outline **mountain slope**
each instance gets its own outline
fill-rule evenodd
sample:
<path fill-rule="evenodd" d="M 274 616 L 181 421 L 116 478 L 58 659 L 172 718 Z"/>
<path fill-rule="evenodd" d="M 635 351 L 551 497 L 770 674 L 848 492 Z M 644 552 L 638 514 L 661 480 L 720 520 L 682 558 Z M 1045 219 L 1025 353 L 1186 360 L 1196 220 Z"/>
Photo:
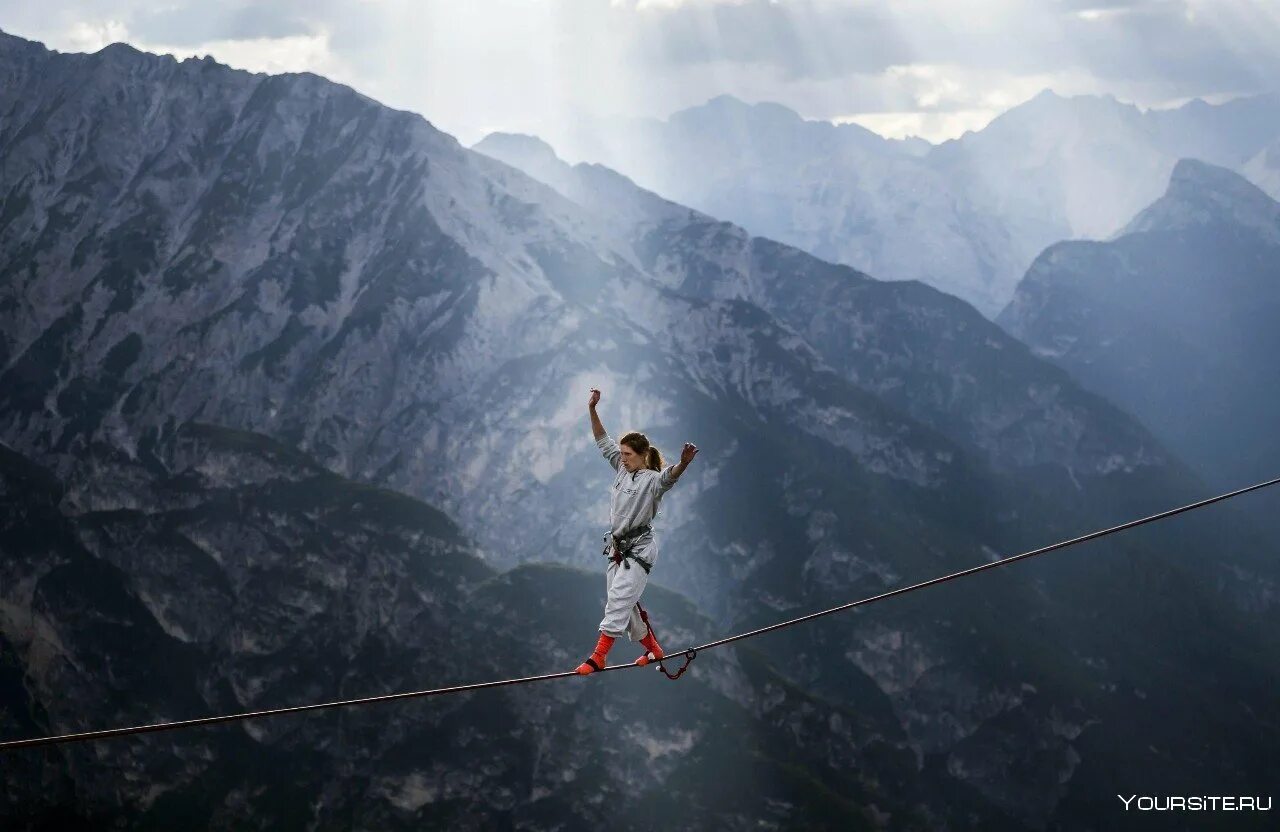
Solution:
<path fill-rule="evenodd" d="M 590 126 L 586 136 L 556 137 L 567 157 L 587 159 L 615 169 L 665 197 L 741 226 L 749 231 L 802 249 L 824 260 L 843 263 L 886 280 L 921 280 L 958 295 L 993 315 L 1003 302 L 1002 276 L 1026 268 L 997 216 L 981 210 L 948 184 L 921 155 L 857 126 L 806 120 L 777 103 L 749 105 L 730 96 L 720 96 L 701 106 L 675 113 L 666 121 L 601 122 Z"/>
<path fill-rule="evenodd" d="M 1274 199 L 1280 200 L 1280 138 L 1277 139 L 1259 151 L 1241 167 L 1241 172 Z"/>
<path fill-rule="evenodd" d="M 574 601 L 518 607 L 508 655 L 544 671 L 537 635 L 560 626 L 582 638 L 598 619 L 605 476 L 582 410 L 588 386 L 605 388 L 604 421 L 614 435 L 637 426 L 668 450 L 692 438 L 705 452 L 663 507 L 664 562 L 654 584 L 679 585 L 709 617 L 695 622 L 663 609 L 658 620 L 674 640 L 719 634 L 955 569 L 1199 494 L 1200 484 L 1135 422 L 1008 337 L 962 302 L 916 283 L 881 283 L 644 193 L 599 168 L 572 195 L 459 145 L 423 122 L 311 76 L 254 76 L 195 61 L 175 62 L 116 47 L 70 60 L 25 47 L 3 50 L 4 67 L 22 82 L 5 88 L 4 152 L 0 300 L 6 358 L 0 385 L 0 433 L 22 453 L 83 490 L 118 492 L 117 477 L 96 461 L 101 444 L 130 464 L 191 418 L 261 433 L 313 456 L 325 469 L 424 498 L 455 520 L 491 566 L 554 560 L 593 567 L 580 582 L 563 581 Z M 867 626 L 788 635 L 774 671 L 826 708 L 876 713 L 877 727 L 951 805 L 979 804 L 975 825 L 1004 815 L 1028 826 L 1075 819 L 1094 789 L 1076 775 L 1145 765 L 1156 785 L 1224 758 L 1240 783 L 1265 779 L 1272 771 L 1236 747 L 1242 733 L 1266 743 L 1272 728 L 1253 724 L 1275 670 L 1263 662 L 1272 629 L 1251 630 L 1241 616 L 1266 614 L 1230 560 L 1198 561 L 1215 528 L 1201 520 L 983 583 L 982 596 L 942 592 Z M 1205 734 L 1177 768 L 1162 724 L 1134 725 L 1153 752 L 1115 730 L 1139 706 L 1184 714 L 1183 687 L 1225 703 L 1201 723 Z M 819 813 L 845 822 L 875 800 L 845 779 L 823 780 L 803 757 L 755 772 L 794 772 L 788 819 L 830 799 L 812 779 L 854 800 Z M 469 738 L 466 720 L 425 781 L 405 769 L 385 785 L 412 816 L 455 774 Z M 468 782 L 445 792 L 455 819 L 512 805 L 507 794 Z M 565 811 L 595 818 L 584 798 L 565 809 L 582 780 L 540 781 L 550 800 L 543 826 Z M 1179 624 L 1194 661 L 1138 660 Z M 325 798 L 365 824 L 362 793 L 345 780 Z M 721 747 L 691 773 L 750 756 L 739 746 Z M 1037 639 L 1008 638 L 1010 620 L 1039 622 Z M 869 776 L 900 784 L 897 757 L 886 771 L 868 759 Z M 720 811 L 741 789 L 735 785 L 699 810 Z M 784 754 L 774 733 L 765 733 L 758 752 Z M 910 786 L 887 786 L 901 806 L 915 800 Z M 431 739 L 410 732 L 402 760 Z M 984 753 L 1011 744 L 1047 754 Z M 1108 589 L 1100 604 L 1079 601 L 1098 585 Z M 1237 654 L 1214 652 L 1223 639 L 1239 643 Z M 750 735 L 760 727 L 743 719 L 729 727 Z M 72 606 L 69 627 L 92 619 Z M 409 597 L 408 611 L 433 604 Z"/>
<path fill-rule="evenodd" d="M 1170 462 L 1141 427 L 1122 417 L 1106 402 L 1078 391 L 1069 379 L 1028 354 L 1026 348 L 955 299 L 916 283 L 886 283 L 765 239 L 752 237 L 733 225 L 669 203 L 600 166 L 559 162 L 544 144 L 528 138 L 494 136 L 476 147 L 523 169 L 594 212 L 614 214 L 621 221 L 641 216 L 629 232 L 643 268 L 675 293 L 711 300 L 732 298 L 755 304 L 798 333 L 823 361 L 843 377 L 979 455 L 985 464 L 1005 470 L 1057 465 L 1086 477 L 1104 476 L 1118 466 L 1130 471 Z"/>
<path fill-rule="evenodd" d="M 1109 96 L 1060 97 L 1047 90 L 994 119 L 988 126 L 919 153 L 855 126 L 807 120 L 775 103 L 750 105 L 726 95 L 676 113 L 666 120 L 607 120 L 573 125 L 550 139 L 565 157 L 603 163 L 666 197 L 816 255 L 889 280 L 916 279 L 963 298 L 991 318 L 998 313 L 1037 254 L 1052 243 L 1073 237 L 1106 238 L 1161 192 L 1176 159 L 1190 155 L 1219 165 L 1239 166 L 1280 134 L 1280 107 L 1275 96 L 1255 96 L 1212 106 L 1197 100 L 1175 110 L 1142 112 Z"/>
<path fill-rule="evenodd" d="M 0 445 L 0 537 L 8 554 L 3 567 L 5 738 L 165 720 L 541 673 L 572 665 L 583 636 L 574 619 L 595 613 L 598 576 L 563 567 L 529 566 L 498 574 L 478 560 L 447 517 L 402 495 L 346 481 L 265 437 L 195 423 L 149 440 L 139 461 L 95 445 L 93 480 L 62 484 L 41 467 Z M 163 733 L 7 755 L 0 811 L 8 828 L 37 828 L 57 818 L 64 829 L 116 823 L 138 828 L 193 823 L 215 827 L 345 826 L 372 828 L 534 826 L 593 827 L 601 800 L 620 810 L 619 825 L 639 830 L 669 812 L 743 829 L 764 817 L 822 828 L 916 828 L 1010 819 L 941 771 L 917 772 L 889 708 L 867 701 L 859 712 L 831 706 L 789 685 L 755 651 L 729 648 L 693 667 L 676 688 L 650 671 L 624 674 Z M 668 639 L 686 640 L 706 626 L 687 601 L 655 587 L 647 598 Z M 533 651 L 526 638 L 530 620 L 548 620 Z M 717 782 L 698 784 L 698 771 L 719 771 Z M 576 614 L 547 617 L 550 607 Z"/>
<path fill-rule="evenodd" d="M 507 564 L 547 554 L 528 547 L 561 525 L 548 521 L 514 544 L 502 531 L 512 495 L 527 499 L 536 525 L 568 505 L 601 505 L 583 480 L 591 462 L 569 452 L 584 431 L 582 414 L 563 404 L 593 383 L 612 391 L 624 419 L 641 418 L 669 449 L 685 438 L 664 433 L 682 385 L 716 396 L 734 387 L 758 411 L 769 408 L 803 431 L 822 424 L 784 405 L 823 362 L 899 410 L 863 418 L 843 447 L 879 447 L 906 463 L 875 463 L 911 479 L 915 451 L 890 440 L 902 415 L 971 446 L 995 466 L 1057 464 L 1081 477 L 1166 463 L 1138 426 L 1116 424 L 1105 403 L 1084 401 L 1048 364 L 1027 361 L 1016 342 L 951 300 L 912 284 L 883 284 L 763 241 L 686 209 L 641 207 L 637 224 L 571 200 L 504 165 L 464 150 L 425 123 L 308 76 L 264 77 L 224 71 L 206 82 L 204 64 L 151 59 L 121 47 L 105 50 L 97 85 L 124 71 L 173 86 L 200 85 L 215 133 L 198 141 L 215 149 L 200 157 L 180 136 L 208 136 L 203 120 L 177 104 L 122 108 L 95 135 L 136 135 L 146 151 L 123 157 L 85 134 L 76 109 L 102 106 L 79 60 L 38 80 L 82 95 L 6 123 L 14 175 L 3 242 L 4 435 L 18 447 L 64 460 L 92 435 L 114 436 L 127 448 L 141 429 L 194 418 L 266 432 L 304 448 L 338 471 L 383 482 L 437 503 L 474 533 L 489 555 Z M 687 326 L 691 309 L 725 310 L 729 298 L 764 307 L 775 319 L 747 316 L 794 366 L 787 376 L 754 371 L 733 316 L 711 315 L 714 326 Z M 19 174 L 21 157 L 32 169 L 93 170 L 90 196 L 73 179 L 39 185 Z M 515 430 L 532 430 L 526 441 L 539 451 L 531 489 L 524 464 L 496 439 Z M 23 137 L 24 123 L 69 133 L 56 144 Z M 558 551 L 592 548 L 597 535 L 581 527 Z M 672 350 L 669 333 L 699 340 L 699 354 Z M 60 99 L 36 86 L 15 107 Z M 654 379 L 654 394 L 626 380 L 647 373 Z M 773 392 L 762 398 L 743 385 L 757 379 Z M 189 195 L 169 206 L 159 193 Z"/>
<path fill-rule="evenodd" d="M 1229 487 L 1271 477 L 1280 464 L 1280 447 L 1273 431 L 1280 405 L 1268 382 L 1275 376 L 1271 360 L 1280 348 L 1274 324 L 1280 309 L 1280 205 L 1234 172 L 1186 159 L 1174 170 L 1166 194 L 1135 217 L 1115 239 L 1104 243 L 1070 243 L 1048 248 L 1029 272 L 1000 321 L 1013 333 L 1093 388 L 1135 413 L 1181 456 L 1196 465 L 1215 485 Z"/>

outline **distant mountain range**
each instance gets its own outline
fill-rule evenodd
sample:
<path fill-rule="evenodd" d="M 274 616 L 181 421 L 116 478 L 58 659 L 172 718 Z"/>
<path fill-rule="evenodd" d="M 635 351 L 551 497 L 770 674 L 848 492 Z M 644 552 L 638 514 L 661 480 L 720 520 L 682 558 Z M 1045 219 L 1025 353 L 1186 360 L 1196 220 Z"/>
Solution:
<path fill-rule="evenodd" d="M 1103 242 L 1068 241 L 1048 248 L 1035 262 L 999 321 L 1011 332 L 1090 387 L 1138 416 L 1172 449 L 1220 488 L 1275 477 L 1280 470 L 1280 392 L 1276 364 L 1280 341 L 1280 204 L 1233 171 L 1187 159 L 1174 169 L 1165 195 L 1143 210 L 1111 240 Z"/>
<path fill-rule="evenodd" d="M 1280 200 L 1280 138 L 1277 138 L 1248 161 L 1240 170 L 1244 174 L 1254 183 L 1274 199 Z"/>
<path fill-rule="evenodd" d="M 976 131 L 937 146 L 887 140 L 856 125 L 806 120 L 777 103 L 748 104 L 725 95 L 666 119 L 593 120 L 566 126 L 562 135 L 545 137 L 563 157 L 605 164 L 664 196 L 742 226 L 749 231 L 889 280 L 916 279 L 963 298 L 992 318 L 1002 309 L 1033 259 L 1048 245 L 1068 238 L 1106 238 L 1160 194 L 1177 159 L 1188 157 L 1240 169 L 1264 187 L 1275 187 L 1278 154 L 1264 150 L 1280 139 L 1280 95 L 1257 96 L 1214 106 L 1197 100 L 1171 111 L 1143 111 L 1107 96 L 1060 97 L 1047 90 Z"/>
<path fill-rule="evenodd" d="M 529 139 L 494 140 L 475 153 L 428 124 L 312 75 L 263 76 L 111 46 L 93 55 L 64 55 L 0 34 L 0 313 L 0 417 L 6 562 L 0 589 L 0 714 L 22 735 L 567 669 L 591 643 L 603 590 L 598 542 L 607 518 L 605 467 L 590 442 L 585 395 L 597 385 L 608 430 L 644 429 L 670 455 L 687 438 L 703 449 L 658 520 L 666 554 L 651 591 L 660 631 L 680 646 L 936 575 L 1204 495 L 1204 484 L 1140 423 L 957 299 L 919 282 L 883 282 L 657 196 L 603 166 L 569 166 Z M 1280 729 L 1265 718 L 1277 680 L 1275 572 L 1243 525 L 1238 550 L 1208 561 L 1196 555 L 1221 542 L 1221 512 L 943 587 L 700 659 L 681 689 L 640 670 L 553 688 L 292 720 L 205 734 L 151 736 L 101 758 L 87 745 L 30 757 L 0 788 L 0 805 L 19 825 L 421 827 L 594 827 L 605 805 L 637 829 L 671 816 L 724 827 L 1066 828 L 1113 811 L 1116 771 L 1132 789 L 1261 789 L 1277 775 L 1268 753 Z"/>

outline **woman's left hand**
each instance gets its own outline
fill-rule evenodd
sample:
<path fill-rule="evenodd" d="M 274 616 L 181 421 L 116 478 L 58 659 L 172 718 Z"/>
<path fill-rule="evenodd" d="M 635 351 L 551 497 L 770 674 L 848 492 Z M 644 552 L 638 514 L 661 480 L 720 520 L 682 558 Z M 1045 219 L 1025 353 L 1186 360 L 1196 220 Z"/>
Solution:
<path fill-rule="evenodd" d="M 699 449 L 691 443 L 686 442 L 682 450 L 681 457 L 681 464 L 686 466 L 693 460 Z"/>

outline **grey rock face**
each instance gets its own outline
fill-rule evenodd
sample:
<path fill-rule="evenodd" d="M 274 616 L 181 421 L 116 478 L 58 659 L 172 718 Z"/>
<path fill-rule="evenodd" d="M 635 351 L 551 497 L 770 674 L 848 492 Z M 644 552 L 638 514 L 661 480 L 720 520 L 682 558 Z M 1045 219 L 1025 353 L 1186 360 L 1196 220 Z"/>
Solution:
<path fill-rule="evenodd" d="M 458 144 L 426 123 L 311 76 L 253 76 L 200 62 L 159 59 L 119 47 L 69 59 L 5 40 L 3 98 L 0 247 L 0 436 L 63 491 L 39 510 L 75 544 L 13 563 L 13 623 L 0 632 L 23 658 L 0 675 L 22 720 L 47 729 L 85 719 L 204 712 L 285 695 L 294 701 L 524 673 L 573 664 L 600 611 L 599 528 L 605 521 L 605 467 L 592 447 L 583 406 L 589 386 L 603 387 L 609 430 L 644 429 L 668 454 L 689 438 L 705 452 L 665 503 L 660 527 L 671 553 L 652 589 L 662 625 L 677 645 L 747 628 L 1015 551 L 1192 495 L 1199 485 L 1137 423 L 1023 348 L 965 304 L 918 283 L 882 283 L 664 201 L 599 166 L 565 170 L 541 154 L 545 182 Z M 33 774 L 85 790 L 110 812 L 143 809 L 161 826 L 182 806 L 213 827 L 261 816 L 264 825 L 484 825 L 491 818 L 531 827 L 598 823 L 598 806 L 637 806 L 636 828 L 652 827 L 651 798 L 675 788 L 694 823 L 851 826 L 859 817 L 892 827 L 1035 825 L 1075 815 L 1099 773 L 1134 764 L 1133 748 L 1165 747 L 1167 725 L 1135 721 L 1136 745 L 1109 738 L 1134 705 L 1117 668 L 1166 639 L 1193 603 L 1213 626 L 1174 632 L 1188 659 L 1142 669 L 1163 713 L 1183 714 L 1207 666 L 1256 706 L 1248 662 L 1214 653 L 1215 637 L 1240 631 L 1231 595 L 1206 591 L 1234 561 L 1167 567 L 1167 552 L 1196 552 L 1209 536 L 1193 524 L 1126 550 L 984 585 L 983 603 L 944 591 L 876 618 L 877 627 L 786 632 L 751 666 L 713 667 L 701 692 L 659 702 L 650 688 L 587 687 L 591 709 L 556 708 L 570 693 L 459 700 L 422 723 L 352 713 L 338 737 L 263 726 L 226 749 L 191 752 L 197 761 L 240 759 L 262 749 L 264 765 L 199 792 L 200 761 L 183 768 L 187 790 L 142 794 L 166 765 L 136 761 L 147 776 L 118 787 L 100 769 L 70 781 L 77 757 Z M 27 682 L 47 640 L 33 638 L 35 611 L 86 640 L 75 654 L 129 657 L 119 691 L 144 690 L 150 655 L 176 656 L 158 699 L 93 707 L 92 687 L 114 661 L 49 663 L 80 691 L 52 720 L 38 715 L 52 689 Z M 1239 708 L 1201 719 L 1194 762 L 1231 758 L 1245 718 Z M 92 641 L 101 607 L 146 635 L 152 651 Z M 75 559 L 91 572 L 41 589 L 44 564 Z M 1003 785 L 1015 770 L 1068 782 L 1048 793 Z M 231 432 L 237 452 L 189 436 L 193 421 Z M 411 575 L 422 545 L 450 564 L 439 576 Z M 1029 760 L 1009 749 L 1024 728 L 1047 753 Z M 278 775 L 298 755 L 317 788 Z M 679 585 L 707 615 L 700 618 L 661 590 Z M 1242 783 L 1268 775 L 1241 752 Z M 199 591 L 186 596 L 183 576 L 206 567 Z M 1244 652 L 1269 648 L 1265 633 L 1245 636 Z M 1093 728 L 1063 742 L 1062 724 Z M 187 753 L 157 739 L 159 755 Z"/>
<path fill-rule="evenodd" d="M 1064 367 L 1084 383 L 1138 415 L 1169 446 L 1218 486 L 1235 487 L 1271 477 L 1280 460 L 1273 424 L 1280 413 L 1274 391 L 1275 320 L 1280 313 L 1280 205 L 1233 171 L 1186 159 L 1175 168 L 1166 194 L 1135 217 L 1115 239 L 1104 243 L 1074 243 L 1051 247 L 1035 264 L 999 321 L 1039 353 Z"/>
<path fill-rule="evenodd" d="M 1048 90 L 961 138 L 922 148 L 884 139 L 856 125 L 809 121 L 775 103 L 750 105 L 726 95 L 673 115 L 667 120 L 603 120 L 574 124 L 549 140 L 568 158 L 599 162 L 630 176 L 646 188 L 767 237 L 888 280 L 918 280 L 964 299 L 990 318 L 1000 312 L 1033 259 L 1048 245 L 1069 238 L 1105 239 L 1161 193 L 1176 159 L 1189 156 L 1245 171 L 1260 184 L 1269 182 L 1265 160 L 1246 161 L 1280 136 L 1280 103 L 1274 95 L 1255 96 L 1214 106 L 1198 100 L 1176 110 L 1142 112 L 1109 96 L 1060 97 Z"/>
<path fill-rule="evenodd" d="M 576 489 L 574 504 L 595 503 L 580 486 L 585 416 L 570 404 L 592 385 L 612 390 L 622 423 L 653 430 L 669 449 L 687 437 L 663 434 L 673 415 L 661 385 L 704 387 L 707 373 L 761 378 L 774 390 L 747 403 L 776 409 L 798 430 L 812 429 L 804 411 L 781 406 L 808 385 L 817 361 L 1000 464 L 1060 463 L 1083 475 L 1161 462 L 1136 427 L 1121 441 L 1091 424 L 1114 421 L 1104 404 L 1084 401 L 1043 365 L 1028 365 L 1017 344 L 956 302 L 911 284 L 880 284 L 664 202 L 597 168 L 570 196 L 460 146 L 425 123 L 310 76 L 255 76 L 139 55 L 123 47 L 93 65 L 47 56 L 22 96 L 3 139 L 10 152 L 12 220 L 4 227 L 4 436 L 22 450 L 70 455 L 96 434 L 129 448 L 139 430 L 194 418 L 264 432 L 296 444 L 339 472 L 383 482 L 434 502 L 461 521 L 499 563 L 546 557 L 526 545 L 501 532 L 517 494 L 533 516 L 553 516 L 557 488 Z M 855 454 L 878 454 L 884 473 L 920 483 L 934 479 L 882 409 L 838 430 Z M 691 304 L 741 300 L 771 313 L 730 322 L 738 331 L 688 326 Z M 771 354 L 795 356 L 789 370 L 752 368 L 740 337 L 755 321 Z M 137 103 L 105 113 L 103 89 L 127 84 Z M 665 333 L 700 339 L 703 352 L 685 353 Z M 1011 383 L 986 384 L 985 366 L 1012 373 Z M 561 548 L 581 551 L 596 534 L 583 530 Z M 92 129 L 79 111 L 95 112 L 112 126 Z M 655 393 L 630 379 L 654 377 Z M 49 170 L 40 181 L 19 172 Z M 91 170 L 87 184 L 69 172 Z"/>
<path fill-rule="evenodd" d="M 87 507 L 82 483 L 60 483 L 45 469 L 0 445 L 0 529 L 4 663 L 0 665 L 0 708 L 6 738 L 187 718 L 546 672 L 548 662 L 571 666 L 583 634 L 568 616 L 547 616 L 550 607 L 590 615 L 597 575 L 560 567 L 526 567 L 500 574 L 483 564 L 447 517 L 403 495 L 347 481 L 263 436 L 193 423 L 167 438 L 149 437 L 139 460 L 97 445 L 90 452 L 93 485 L 120 493 L 143 508 Z M 653 672 L 423 700 L 240 723 L 7 755 L 0 810 L 8 828 L 176 825 L 194 820 L 208 828 L 417 828 L 423 824 L 467 828 L 590 828 L 602 804 L 619 810 L 624 828 L 644 829 L 673 806 L 700 823 L 719 817 L 730 828 L 747 828 L 763 818 L 837 828 L 871 821 L 868 803 L 903 827 L 928 828 L 953 810 L 928 796 L 936 789 L 896 747 L 902 739 L 892 718 L 848 712 L 787 685 L 755 652 L 730 650 L 682 678 L 679 697 Z M 656 588 L 647 601 L 670 639 L 687 640 L 706 626 L 687 601 Z M 914 785 L 888 794 L 866 769 L 886 751 L 897 758 L 874 763 L 879 778 L 895 770 Z M 710 771 L 750 793 L 697 783 L 697 773 Z M 968 810 L 993 819 L 1003 814 L 977 801 Z M 532 651 L 528 636 L 532 620 L 545 621 Z"/>
<path fill-rule="evenodd" d="M 1050 372 L 1018 342 L 992 326 L 961 302 L 916 283 L 885 283 L 765 239 L 752 237 L 733 225 L 671 204 L 598 166 L 555 163 L 536 140 L 494 136 L 476 148 L 521 167 L 592 210 L 632 219 L 630 233 L 642 267 L 672 291 L 697 297 L 738 299 L 758 306 L 795 332 L 820 360 L 848 380 L 968 448 L 977 450 L 988 464 L 1001 469 L 1056 464 L 1088 476 L 1165 464 L 1168 460 L 1139 426 L 1131 424 L 1106 403 L 1079 392 L 1068 377 Z M 1122 435 L 1128 451 L 1107 444 Z M 706 372 L 702 363 L 690 372 Z"/>

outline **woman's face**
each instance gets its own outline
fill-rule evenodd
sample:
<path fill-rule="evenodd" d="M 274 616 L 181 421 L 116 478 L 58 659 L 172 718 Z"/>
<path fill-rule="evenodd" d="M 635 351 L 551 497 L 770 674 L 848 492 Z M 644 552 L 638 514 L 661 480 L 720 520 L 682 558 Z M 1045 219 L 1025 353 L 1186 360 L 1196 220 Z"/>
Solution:
<path fill-rule="evenodd" d="M 620 445 L 621 457 L 621 462 L 628 472 L 634 472 L 643 467 L 643 459 L 641 455 L 632 449 L 629 445 L 624 443 Z"/>

